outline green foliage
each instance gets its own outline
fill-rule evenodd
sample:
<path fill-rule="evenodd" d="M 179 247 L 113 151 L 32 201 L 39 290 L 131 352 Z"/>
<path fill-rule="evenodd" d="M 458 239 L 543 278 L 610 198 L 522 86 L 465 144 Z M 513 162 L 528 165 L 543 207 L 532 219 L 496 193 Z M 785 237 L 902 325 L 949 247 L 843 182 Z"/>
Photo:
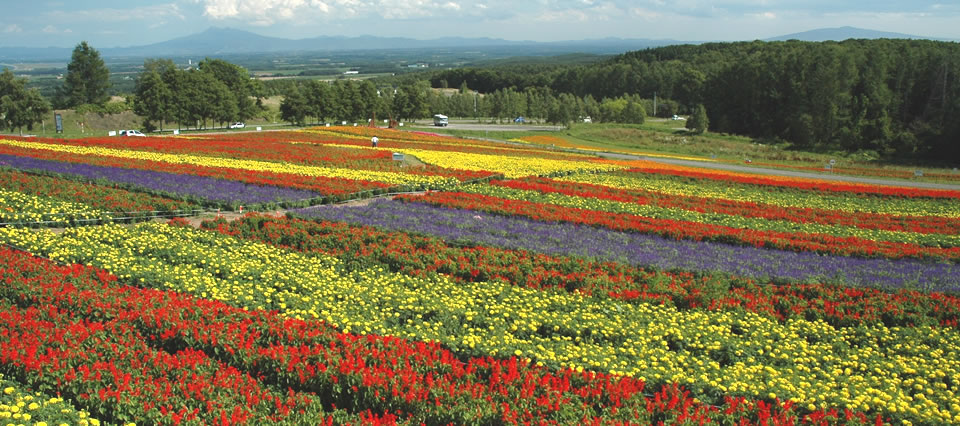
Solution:
<path fill-rule="evenodd" d="M 822 151 L 874 151 L 889 157 L 939 160 L 960 158 L 960 119 L 960 55 L 960 44 L 938 41 L 881 39 L 814 43 L 801 41 L 716 43 L 670 46 L 626 53 L 601 63 L 586 65 L 537 65 L 455 69 L 434 73 L 431 79 L 435 87 L 443 79 L 452 87 L 465 86 L 487 93 L 510 89 L 523 93 L 533 88 L 547 88 L 552 92 L 599 99 L 612 99 L 626 95 L 658 96 L 657 116 L 664 117 L 691 111 L 701 103 L 709 110 L 714 131 L 791 142 L 795 148 Z M 613 104 L 598 114 L 608 121 Z M 652 112 L 652 102 L 643 100 L 645 111 Z M 594 110 L 586 114 L 597 118 Z"/>
<path fill-rule="evenodd" d="M 42 120 L 44 116 L 50 112 L 50 105 L 40 94 L 36 89 L 25 89 L 26 80 L 16 78 L 10 70 L 5 68 L 0 75 L 0 128 L 5 128 L 10 130 L 19 129 L 21 136 L 24 127 L 31 131 L 34 125 Z"/>
<path fill-rule="evenodd" d="M 102 105 L 109 100 L 108 90 L 111 85 L 109 81 L 110 73 L 97 50 L 89 46 L 85 40 L 75 47 L 64 79 L 64 83 L 57 92 L 58 103 L 65 107 L 74 107 L 84 104 L 93 104 Z"/>
<path fill-rule="evenodd" d="M 136 89 L 136 96 L 134 100 L 134 112 L 144 118 L 144 128 L 150 131 L 155 128 L 152 122 L 158 122 L 161 130 L 163 129 L 163 122 L 168 116 L 173 94 L 164 79 L 162 74 L 156 70 L 150 70 L 142 73 L 138 79 Z"/>
<path fill-rule="evenodd" d="M 697 134 L 701 134 L 707 131 L 709 122 L 705 107 L 701 104 L 699 104 L 694 108 L 693 112 L 687 121 L 685 127 Z"/>
<path fill-rule="evenodd" d="M 144 63 L 144 70 L 138 77 L 135 89 L 134 112 L 144 117 L 144 127 L 151 131 L 158 124 L 161 130 L 165 121 L 176 121 L 179 127 L 184 124 L 205 128 L 208 121 L 222 125 L 235 121 L 243 120 L 260 115 L 263 109 L 261 101 L 263 86 L 249 79 L 249 73 L 243 68 L 225 61 L 207 59 L 199 63 L 199 69 L 179 70 L 172 61 L 147 59 Z"/>
<path fill-rule="evenodd" d="M 304 125 L 306 116 L 309 109 L 306 97 L 301 92 L 297 86 L 291 86 L 285 94 L 280 106 L 281 119 L 295 125 Z"/>
<path fill-rule="evenodd" d="M 94 104 L 83 104 L 74 108 L 76 112 L 80 114 L 95 113 L 102 115 L 118 114 L 128 110 L 130 110 L 130 105 L 125 102 L 108 102 L 102 105 Z"/>

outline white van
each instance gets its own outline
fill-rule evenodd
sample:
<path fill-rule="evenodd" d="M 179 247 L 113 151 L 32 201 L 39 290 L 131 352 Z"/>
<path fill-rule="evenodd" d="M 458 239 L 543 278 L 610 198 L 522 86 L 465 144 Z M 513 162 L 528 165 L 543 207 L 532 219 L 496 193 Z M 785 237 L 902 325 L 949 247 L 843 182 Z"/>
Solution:
<path fill-rule="evenodd" d="M 446 127 L 448 124 L 448 117 L 444 115 L 440 114 L 437 114 L 433 116 L 434 120 L 434 124 L 435 126 Z"/>

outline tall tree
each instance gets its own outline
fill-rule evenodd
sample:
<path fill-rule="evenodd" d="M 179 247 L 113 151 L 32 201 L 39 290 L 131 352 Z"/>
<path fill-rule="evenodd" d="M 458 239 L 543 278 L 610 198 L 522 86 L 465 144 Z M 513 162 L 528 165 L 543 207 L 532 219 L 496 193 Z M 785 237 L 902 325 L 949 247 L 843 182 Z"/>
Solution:
<path fill-rule="evenodd" d="M 692 114 L 688 119 L 686 123 L 686 128 L 691 130 L 697 134 L 701 134 L 707 131 L 709 123 L 705 107 L 701 104 L 698 104 L 694 109 Z"/>
<path fill-rule="evenodd" d="M 153 70 L 151 71 L 146 71 L 139 76 L 136 84 L 134 102 L 134 112 L 144 118 L 144 128 L 150 131 L 155 128 L 153 123 L 157 122 L 161 131 L 163 130 L 163 126 L 164 120 L 168 117 L 171 112 L 172 106 L 172 93 L 160 72 Z"/>
<path fill-rule="evenodd" d="M 281 119 L 289 122 L 294 125 L 304 125 L 306 116 L 308 112 L 309 108 L 306 97 L 301 92 L 297 86 L 294 85 L 289 87 L 282 100 L 280 106 Z"/>
<path fill-rule="evenodd" d="M 12 130 L 19 129 L 20 135 L 23 136 L 23 126 L 32 131 L 34 124 L 42 121 L 44 115 L 50 112 L 50 105 L 39 93 L 36 89 L 25 89 L 26 79 L 17 79 L 9 69 L 4 69 L 3 73 L 0 73 L 0 127 Z"/>
<path fill-rule="evenodd" d="M 109 81 L 109 71 L 97 50 L 89 46 L 86 41 L 82 41 L 73 51 L 71 61 L 68 65 L 63 85 L 59 88 L 57 98 L 63 106 L 72 108 L 84 104 L 104 105 L 110 98 L 107 92 L 111 85 Z"/>
<path fill-rule="evenodd" d="M 255 116 L 260 112 L 262 105 L 256 81 L 251 79 L 248 71 L 242 67 L 220 59 L 211 59 L 207 58 L 198 64 L 198 68 L 203 72 L 210 75 L 225 85 L 232 94 L 236 108 L 236 116 L 227 120 L 229 121 L 238 120 L 242 121 Z"/>

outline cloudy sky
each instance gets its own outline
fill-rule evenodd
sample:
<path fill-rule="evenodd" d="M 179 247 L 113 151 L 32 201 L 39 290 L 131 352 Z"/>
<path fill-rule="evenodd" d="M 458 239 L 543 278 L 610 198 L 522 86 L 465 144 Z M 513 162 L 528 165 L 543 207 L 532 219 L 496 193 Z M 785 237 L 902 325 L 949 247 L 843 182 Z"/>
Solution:
<path fill-rule="evenodd" d="M 960 40 L 960 0 L 884 0 L 864 1 L 842 0 L 633 0 L 482 0 L 475 2 L 455 0 L 141 0 L 0 0 L 0 46 L 71 47 L 83 39 L 100 48 L 148 44 L 199 32 L 213 26 L 245 29 L 264 35 L 296 39 L 326 35 L 355 36 L 363 35 L 394 36 L 427 39 L 449 36 L 501 38 L 511 40 L 551 41 L 609 37 L 667 39 L 694 41 L 761 39 L 818 28 L 847 26 L 933 37 Z"/>

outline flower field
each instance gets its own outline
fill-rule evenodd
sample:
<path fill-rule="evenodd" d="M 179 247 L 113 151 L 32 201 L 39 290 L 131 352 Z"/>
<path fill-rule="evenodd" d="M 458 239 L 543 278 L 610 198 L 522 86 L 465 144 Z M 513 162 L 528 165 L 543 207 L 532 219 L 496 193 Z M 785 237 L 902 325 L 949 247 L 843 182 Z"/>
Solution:
<path fill-rule="evenodd" d="M 151 138 L 94 138 L 68 141 L 12 137 L 0 140 L 0 327 L 0 422 L 59 424 L 267 424 L 960 424 L 960 191 L 856 184 L 732 173 L 640 161 L 614 161 L 538 148 L 363 127 L 322 127 L 304 131 Z M 240 207 L 255 209 L 289 208 L 286 217 L 252 213 L 235 220 L 209 219 L 194 228 L 186 220 L 123 222 L 141 212 Z M 342 205 L 331 202 L 411 190 L 421 191 Z M 393 162 L 392 153 L 402 153 L 416 161 Z"/>

